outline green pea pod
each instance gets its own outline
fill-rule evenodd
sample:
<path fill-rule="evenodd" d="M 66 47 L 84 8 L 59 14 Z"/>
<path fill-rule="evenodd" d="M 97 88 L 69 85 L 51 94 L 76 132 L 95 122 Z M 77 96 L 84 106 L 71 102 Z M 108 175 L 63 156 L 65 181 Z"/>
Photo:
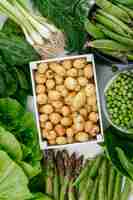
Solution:
<path fill-rule="evenodd" d="M 107 160 L 103 160 L 99 173 L 99 179 L 98 194 L 98 200 L 106 200 L 107 199 L 106 194 L 107 196 L 106 186 L 107 188 Z"/>
<path fill-rule="evenodd" d="M 127 178 L 126 178 L 123 192 L 121 194 L 121 198 L 119 199 L 124 200 L 128 200 L 129 194 L 131 190 L 131 181 Z"/>
<path fill-rule="evenodd" d="M 120 200 L 121 189 L 122 185 L 122 177 L 120 173 L 118 172 L 117 171 L 115 182 L 114 189 L 113 200 Z"/>
<path fill-rule="evenodd" d="M 107 197 L 108 195 L 108 200 L 112 200 L 113 193 L 114 189 L 114 185 L 116 176 L 116 171 L 112 165 L 111 165 L 109 169 L 109 173 L 108 184 L 108 193 Z"/>
<path fill-rule="evenodd" d="M 116 148 L 117 154 L 121 164 L 122 164 L 123 167 L 132 179 L 133 181 L 133 164 L 129 161 L 124 152 L 121 148 L 117 147 Z"/>

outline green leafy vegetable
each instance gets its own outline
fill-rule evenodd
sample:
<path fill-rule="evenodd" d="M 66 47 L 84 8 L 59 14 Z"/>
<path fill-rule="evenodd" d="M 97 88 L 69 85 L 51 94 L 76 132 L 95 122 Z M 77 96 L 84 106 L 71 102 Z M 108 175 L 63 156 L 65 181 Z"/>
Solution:
<path fill-rule="evenodd" d="M 0 125 L 4 127 L 7 130 L 14 134 L 20 143 L 22 147 L 23 153 L 23 159 L 26 163 L 27 162 L 37 169 L 40 169 L 40 161 L 42 157 L 42 155 L 40 151 L 39 146 L 37 134 L 37 131 L 34 119 L 32 113 L 28 112 L 26 112 L 22 106 L 15 100 L 10 98 L 1 98 L 0 101 Z"/>
<path fill-rule="evenodd" d="M 50 20 L 65 33 L 66 36 L 67 48 L 70 51 L 80 51 L 83 46 L 86 36 L 86 34 L 84 30 L 84 19 L 86 19 L 87 18 L 90 5 L 89 4 L 90 2 L 86 0 L 72 0 L 74 1 L 68 0 L 33 0 L 33 1 L 37 7 L 38 7 L 42 14 Z"/>
<path fill-rule="evenodd" d="M 30 192 L 28 188 L 28 180 L 22 169 L 13 161 L 10 158 L 5 151 L 0 151 L 0 199 L 3 200 L 23 200 L 30 199 L 32 198 L 32 194 Z"/>

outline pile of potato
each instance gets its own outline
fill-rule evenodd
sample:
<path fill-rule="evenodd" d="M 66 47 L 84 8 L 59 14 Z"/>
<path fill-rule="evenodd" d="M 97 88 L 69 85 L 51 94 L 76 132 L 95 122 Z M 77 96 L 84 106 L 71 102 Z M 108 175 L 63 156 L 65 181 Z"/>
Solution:
<path fill-rule="evenodd" d="M 92 138 L 96 137 L 99 132 L 99 119 L 97 109 L 96 94 L 96 90 L 93 75 L 93 69 L 91 63 L 87 63 L 86 58 L 79 58 L 75 59 L 71 59 L 58 62 L 40 63 L 35 73 L 36 91 L 37 103 L 39 115 L 40 125 L 41 130 L 43 139 L 47 140 L 50 145 L 60 145 L 70 143 L 79 142 L 83 142 L 87 141 Z"/>

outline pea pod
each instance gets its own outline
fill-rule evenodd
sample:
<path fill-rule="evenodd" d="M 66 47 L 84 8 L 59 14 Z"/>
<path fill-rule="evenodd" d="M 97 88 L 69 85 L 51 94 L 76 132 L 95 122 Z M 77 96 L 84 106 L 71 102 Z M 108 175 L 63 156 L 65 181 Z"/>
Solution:
<path fill-rule="evenodd" d="M 122 164 L 123 167 L 132 179 L 133 179 L 133 164 L 129 161 L 124 152 L 121 148 L 117 147 L 116 148 L 117 154 L 121 164 Z"/>
<path fill-rule="evenodd" d="M 131 21 L 131 20 L 127 12 L 124 11 L 124 10 L 113 4 L 109 1 L 105 0 L 96 0 L 96 5 L 97 5 L 106 12 L 114 16 L 127 23 L 130 23 Z"/>
<path fill-rule="evenodd" d="M 121 189 L 122 183 L 122 177 L 120 173 L 118 172 L 117 171 L 115 182 L 114 189 L 113 200 L 120 200 Z"/>

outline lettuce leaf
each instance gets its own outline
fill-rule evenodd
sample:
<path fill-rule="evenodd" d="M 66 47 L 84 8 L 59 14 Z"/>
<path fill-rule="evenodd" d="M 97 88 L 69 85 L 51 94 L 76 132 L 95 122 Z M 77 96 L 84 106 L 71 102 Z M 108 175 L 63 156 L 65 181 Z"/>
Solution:
<path fill-rule="evenodd" d="M 12 134 L 4 129 L 5 128 L 0 127 L 0 149 L 2 149 L 8 153 L 14 160 L 18 160 L 18 161 L 22 160 L 23 156 L 23 154 L 20 143 L 18 141 L 13 134 Z"/>
<path fill-rule="evenodd" d="M 12 160 L 11 159 L 6 152 L 0 150 L 0 199 L 3 200 L 27 200 L 32 198 L 32 194 L 30 192 L 28 188 L 28 180 L 22 169 Z"/>

